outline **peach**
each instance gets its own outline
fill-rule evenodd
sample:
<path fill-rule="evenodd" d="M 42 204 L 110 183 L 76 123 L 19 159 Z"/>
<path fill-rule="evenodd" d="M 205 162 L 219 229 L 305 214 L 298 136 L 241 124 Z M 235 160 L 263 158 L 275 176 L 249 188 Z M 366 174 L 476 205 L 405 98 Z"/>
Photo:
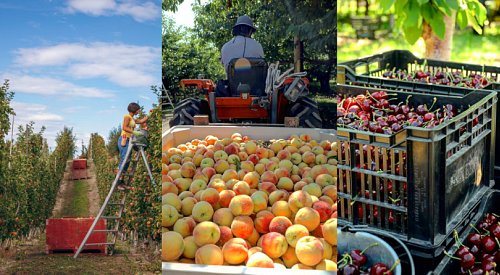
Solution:
<path fill-rule="evenodd" d="M 327 196 L 331 198 L 333 201 L 337 201 L 337 189 L 335 185 L 331 185 L 323 188 L 322 193 Z"/>
<path fill-rule="evenodd" d="M 279 166 L 278 167 L 279 162 L 279 158 L 277 161 L 271 160 L 267 163 L 265 165 L 265 169 L 268 171 L 272 171 L 276 170 Z"/>
<path fill-rule="evenodd" d="M 227 190 L 232 190 L 234 186 L 239 180 L 233 179 L 230 180 L 226 182 L 225 181 L 225 186 Z M 243 171 L 242 169 L 240 172 Z"/>
<path fill-rule="evenodd" d="M 209 180 L 213 177 L 212 176 L 216 174 L 217 173 L 213 167 L 206 167 L 202 168 L 202 173 L 206 175 Z"/>
<path fill-rule="evenodd" d="M 318 212 L 312 208 L 310 207 L 305 207 L 300 209 L 299 209 L 295 216 L 294 223 L 303 225 L 310 231 L 312 231 L 318 227 L 320 223 L 320 216 Z"/>
<path fill-rule="evenodd" d="M 168 193 L 162 196 L 162 205 L 168 204 L 176 208 L 177 211 L 180 211 L 181 207 L 181 201 L 176 194 L 172 193 Z"/>
<path fill-rule="evenodd" d="M 295 182 L 297 181 L 300 180 L 301 176 L 300 178 L 300 169 L 298 165 L 293 165 L 291 172 L 292 176 L 293 178 L 293 176 L 298 177 L 298 180 L 293 181 Z"/>
<path fill-rule="evenodd" d="M 238 155 L 240 159 L 240 161 L 244 161 L 248 159 L 248 154 L 246 152 L 240 151 L 238 154 Z"/>
<path fill-rule="evenodd" d="M 181 175 L 185 178 L 192 178 L 194 175 L 196 170 L 196 166 L 191 162 L 185 162 L 181 167 Z"/>
<path fill-rule="evenodd" d="M 268 150 L 265 148 L 260 147 L 258 148 L 257 149 L 255 153 L 259 159 L 268 158 L 269 156 Z"/>
<path fill-rule="evenodd" d="M 179 217 L 179 215 L 177 211 L 173 206 L 166 204 L 164 205 L 162 205 L 162 226 L 165 227 L 169 227 L 175 224 Z"/>
<path fill-rule="evenodd" d="M 193 164 L 197 167 L 199 167 L 201 164 L 201 162 L 204 158 L 205 157 L 201 154 L 195 154 L 192 159 Z"/>
<path fill-rule="evenodd" d="M 228 208 L 220 208 L 215 211 L 213 215 L 213 222 L 221 226 L 230 226 L 234 218 L 234 217 L 230 209 Z"/>
<path fill-rule="evenodd" d="M 229 205 L 233 197 L 236 195 L 234 191 L 230 190 L 224 190 L 219 193 L 219 202 L 220 206 L 225 208 L 229 207 Z"/>
<path fill-rule="evenodd" d="M 211 220 L 214 213 L 213 207 L 208 202 L 204 201 L 198 201 L 194 206 L 192 210 L 192 215 L 195 221 L 198 222 L 208 221 Z"/>
<path fill-rule="evenodd" d="M 301 208 L 306 207 L 311 207 L 313 203 L 312 199 L 310 194 L 302 190 L 301 190 L 293 192 L 290 196 L 288 201 L 290 209 L 295 213 Z"/>
<path fill-rule="evenodd" d="M 320 217 L 320 222 L 324 222 L 329 219 L 329 218 L 333 212 L 333 209 L 331 205 L 326 202 L 322 201 L 318 201 L 314 203 L 313 204 L 313 209 L 314 209 L 319 213 Z"/>
<path fill-rule="evenodd" d="M 250 154 L 254 154 L 256 152 L 257 148 L 257 144 L 253 141 L 248 141 L 243 144 L 243 148 L 245 149 L 246 153 Z"/>
<path fill-rule="evenodd" d="M 253 162 L 246 160 L 247 161 L 242 161 L 240 164 L 241 171 L 242 170 L 244 170 L 248 172 L 253 172 L 255 169 L 255 164 Z"/>
<path fill-rule="evenodd" d="M 277 201 L 273 204 L 272 205 L 271 209 L 272 213 L 276 216 L 282 216 L 284 217 L 291 218 L 292 214 L 292 212 L 289 207 L 288 203 L 286 201 L 280 200 L 281 201 Z"/>
<path fill-rule="evenodd" d="M 323 225 L 321 223 L 319 226 L 314 229 L 314 230 L 310 232 L 310 235 L 318 238 L 323 238 L 323 233 L 322 229 Z"/>
<path fill-rule="evenodd" d="M 181 201 L 188 197 L 194 197 L 194 194 L 192 192 L 188 191 L 184 191 L 179 194 L 179 199 L 181 199 Z"/>
<path fill-rule="evenodd" d="M 269 182 L 263 182 L 265 181 L 258 183 L 258 189 L 267 193 L 270 194 L 277 190 L 275 183 Z"/>
<path fill-rule="evenodd" d="M 310 151 L 307 151 L 302 154 L 302 161 L 307 164 L 314 164 L 316 160 L 316 157 L 314 153 Z"/>
<path fill-rule="evenodd" d="M 220 237 L 220 230 L 217 224 L 214 223 L 209 221 L 204 221 L 198 224 L 197 224 L 193 231 L 193 235 L 195 242 L 198 246 L 202 246 L 208 244 L 214 244 L 218 242 Z"/>
<path fill-rule="evenodd" d="M 204 190 L 203 190 L 200 197 L 201 201 L 205 201 L 209 203 L 213 208 L 218 203 L 219 199 L 219 193 L 216 189 L 212 188 L 208 188 Z"/>
<path fill-rule="evenodd" d="M 246 239 L 251 236 L 254 226 L 253 220 L 250 217 L 246 216 L 238 216 L 233 219 L 233 220 L 231 224 L 231 230 L 234 236 L 244 239 Z"/>
<path fill-rule="evenodd" d="M 182 218 L 177 220 L 173 228 L 174 231 L 179 233 L 184 238 L 192 234 L 193 231 L 196 225 L 196 224 L 195 220 L 191 217 L 184 217 Z"/>
<path fill-rule="evenodd" d="M 305 182 L 301 180 L 301 181 L 296 182 L 294 185 L 294 191 L 302 190 L 304 186 L 308 185 L 309 184 Z"/>
<path fill-rule="evenodd" d="M 243 262 L 247 259 L 248 255 L 248 245 L 244 239 L 238 238 L 234 238 L 225 243 L 222 249 L 223 256 L 225 261 L 230 264 L 239 264 Z"/>
<path fill-rule="evenodd" d="M 324 252 L 324 248 L 321 242 L 318 238 L 311 236 L 305 236 L 298 240 L 296 245 L 295 250 L 297 257 L 302 264 L 309 266 L 314 266 L 318 264 L 323 258 Z"/>
<path fill-rule="evenodd" d="M 295 247 L 299 239 L 305 236 L 309 236 L 309 232 L 307 228 L 304 226 L 299 224 L 295 224 L 289 227 L 288 227 L 285 233 L 285 237 L 286 237 L 288 243 L 291 247 Z"/>
<path fill-rule="evenodd" d="M 238 179 L 238 175 L 237 171 L 236 171 L 232 169 L 227 169 L 229 170 L 225 170 L 222 175 L 222 180 L 227 182 L 228 181 L 231 179 Z"/>
<path fill-rule="evenodd" d="M 333 247 L 323 238 L 319 238 L 319 239 L 323 245 L 324 249 L 323 259 L 331 259 L 333 256 Z"/>
<path fill-rule="evenodd" d="M 248 183 L 244 181 L 238 181 L 233 187 L 233 191 L 234 191 L 236 195 L 249 195 L 250 193 L 250 187 Z"/>
<path fill-rule="evenodd" d="M 254 171 L 258 173 L 260 175 L 262 175 L 265 171 L 265 164 L 261 163 L 259 163 L 254 166 Z"/>
<path fill-rule="evenodd" d="M 320 263 L 315 266 L 316 270 L 320 270 L 335 271 L 336 273 L 337 269 L 337 265 L 334 261 L 326 259 L 323 259 Z"/>
<path fill-rule="evenodd" d="M 247 160 L 251 161 L 255 166 L 258 163 L 260 158 L 255 154 L 250 154 L 247 159 Z"/>
<path fill-rule="evenodd" d="M 300 269 L 313 270 L 313 268 L 304 264 L 300 263 L 298 263 L 294 265 L 289 269 Z"/>
<path fill-rule="evenodd" d="M 320 155 L 324 154 L 324 150 L 321 146 L 317 145 L 317 146 L 312 147 L 311 152 L 315 154 L 316 155 Z"/>
<path fill-rule="evenodd" d="M 195 254 L 198 249 L 198 247 L 195 242 L 193 236 L 189 236 L 184 238 L 184 247 L 183 256 L 186 258 L 193 259 L 195 258 Z"/>
<path fill-rule="evenodd" d="M 270 268 L 274 268 L 274 263 L 272 259 L 268 256 L 265 254 L 261 252 L 255 252 L 255 253 L 250 256 L 249 256 L 248 260 L 246 264 L 247 267 L 253 267 Z"/>
<path fill-rule="evenodd" d="M 221 174 L 228 169 L 229 169 L 229 163 L 225 160 L 220 159 L 215 163 L 214 168 L 215 169 L 217 173 L 221 173 Z"/>
<path fill-rule="evenodd" d="M 321 201 L 328 203 L 329 205 L 333 205 L 334 203 L 334 201 L 329 197 L 325 195 L 323 196 L 322 196 L 318 198 L 320 202 Z M 317 208 L 318 212 L 320 211 Z M 314 203 L 313 204 L 314 206 Z"/>
<path fill-rule="evenodd" d="M 283 178 L 284 177 L 288 177 L 286 178 L 290 177 L 290 171 L 285 168 L 279 168 L 275 170 L 274 169 L 274 173 L 277 179 Z"/>
<path fill-rule="evenodd" d="M 315 182 L 323 188 L 327 186 L 334 185 L 337 183 L 334 181 L 334 177 L 329 174 L 321 174 L 316 177 Z"/>
<path fill-rule="evenodd" d="M 283 159 L 282 161 L 281 159 L 278 165 L 279 168 L 285 169 L 289 172 L 291 172 L 294 164 L 292 163 L 293 162 L 287 159 Z"/>
<path fill-rule="evenodd" d="M 201 180 L 205 182 L 208 182 L 209 181 L 208 177 L 204 174 L 203 173 L 200 169 L 199 171 L 196 171 L 195 174 L 192 179 L 194 180 L 192 181 L 197 180 Z"/>
<path fill-rule="evenodd" d="M 177 187 L 180 193 L 181 192 L 188 190 L 192 182 L 192 179 L 184 178 L 178 178 L 173 181 L 173 182 Z"/>
<path fill-rule="evenodd" d="M 290 178 L 286 177 L 283 177 L 279 179 L 277 186 L 278 188 L 283 190 L 292 191 L 294 187 L 294 183 L 293 182 Z"/>
<path fill-rule="evenodd" d="M 250 196 L 246 195 L 236 195 L 231 201 L 229 205 L 229 207 L 231 210 L 234 216 L 245 215 L 251 215 L 253 212 L 253 202 Z"/>
<path fill-rule="evenodd" d="M 240 158 L 239 156 L 235 154 L 230 154 L 232 155 L 229 155 L 227 160 L 229 164 L 235 164 L 235 165 L 239 163 L 240 163 Z"/>
<path fill-rule="evenodd" d="M 251 196 L 254 207 L 253 213 L 257 213 L 262 210 L 267 209 L 268 199 L 268 194 L 263 191 L 255 191 Z"/>
<path fill-rule="evenodd" d="M 281 200 L 286 201 L 288 201 L 288 196 L 289 198 L 288 192 L 287 192 L 283 190 L 273 190 L 269 195 L 269 203 L 271 206 L 275 204 L 274 203 Z"/>
<path fill-rule="evenodd" d="M 182 161 L 182 157 L 179 155 L 174 155 L 170 157 L 169 160 L 170 163 L 168 167 L 169 167 L 170 170 L 173 170 L 170 165 L 175 164 L 180 164 Z"/>
<path fill-rule="evenodd" d="M 316 155 L 315 160 L 315 164 L 319 165 L 326 164 L 328 160 L 326 156 L 321 154 L 320 155 Z"/>
<path fill-rule="evenodd" d="M 219 226 L 220 233 L 220 237 L 218 242 L 215 244 L 221 247 L 228 241 L 233 238 L 233 235 L 231 229 L 227 226 Z"/>
<path fill-rule="evenodd" d="M 178 194 L 179 192 L 177 186 L 171 182 L 162 182 L 162 195 L 164 195 L 168 193 Z"/>
<path fill-rule="evenodd" d="M 258 173 L 254 172 L 247 172 L 243 178 L 243 181 L 247 182 L 249 184 L 250 188 L 257 188 L 259 183 L 260 176 Z"/>
<path fill-rule="evenodd" d="M 246 240 L 251 248 L 251 246 L 256 246 L 259 239 L 260 239 L 260 235 L 255 228 L 254 228 L 251 235 L 246 239 Z"/>
<path fill-rule="evenodd" d="M 293 248 L 290 245 L 284 255 L 283 253 L 282 259 L 286 267 L 290 268 L 294 265 L 298 263 L 299 263 L 299 261 L 296 255 L 294 246 Z"/>
<path fill-rule="evenodd" d="M 263 252 L 272 258 L 276 258 L 280 257 L 285 254 L 288 248 L 288 244 L 285 237 L 281 234 L 276 232 L 271 232 L 262 236 L 261 246 L 263 250 Z"/>
<path fill-rule="evenodd" d="M 237 154 L 239 153 L 240 149 L 239 150 L 239 145 L 235 144 L 236 143 L 232 143 L 228 145 L 224 148 L 224 150 L 228 155 Z"/>
<path fill-rule="evenodd" d="M 192 210 L 197 201 L 195 198 L 191 197 L 187 197 L 183 199 L 181 203 L 182 203 L 181 208 L 181 213 L 185 216 L 189 216 L 192 214 Z"/>
<path fill-rule="evenodd" d="M 291 162 L 296 165 L 297 165 L 302 162 L 302 155 L 300 153 L 296 152 L 292 154 L 291 155 Z"/>
<path fill-rule="evenodd" d="M 184 250 L 184 241 L 181 235 L 177 232 L 173 231 L 162 233 L 162 260 L 167 261 L 174 261 L 178 259 L 182 254 Z"/>
<path fill-rule="evenodd" d="M 322 174 L 329 174 L 329 171 L 326 165 L 317 165 L 313 167 L 312 167 L 310 171 L 310 177 L 314 180 L 316 180 L 317 177 Z"/>
<path fill-rule="evenodd" d="M 248 257 L 249 257 L 254 254 L 258 252 L 262 252 L 262 248 L 258 246 L 253 246 L 255 247 L 251 247 L 248 251 Z M 248 262 L 248 259 L 247 260 Z"/>
<path fill-rule="evenodd" d="M 292 226 L 292 223 L 289 218 L 282 216 L 276 216 L 276 217 L 272 219 L 269 225 L 269 231 L 272 232 L 276 232 L 281 234 L 284 235 L 288 227 Z"/>
<path fill-rule="evenodd" d="M 272 142 L 274 143 L 270 144 L 269 149 L 270 149 L 275 153 L 277 153 L 283 149 L 283 146 L 278 142 Z"/>
<path fill-rule="evenodd" d="M 195 258 L 195 264 L 214 265 L 223 265 L 224 259 L 222 252 L 222 250 L 217 246 L 213 244 L 208 244 L 201 247 L 196 251 Z"/>
<path fill-rule="evenodd" d="M 322 227 L 322 230 L 324 238 L 330 245 L 335 246 L 337 245 L 337 219 L 335 218 L 331 218 L 324 223 Z"/>
<path fill-rule="evenodd" d="M 215 162 L 211 157 L 207 157 L 205 154 L 205 158 L 202 159 L 200 163 L 200 167 L 205 168 L 210 167 L 214 167 L 215 163 Z"/>
<path fill-rule="evenodd" d="M 320 186 L 318 184 L 314 183 L 310 183 L 303 187 L 302 190 L 307 192 L 308 193 L 312 196 L 320 197 L 322 195 L 322 191 Z"/>
<path fill-rule="evenodd" d="M 195 194 L 201 190 L 207 189 L 206 188 L 208 183 L 202 180 L 197 179 L 192 181 L 189 187 L 189 191 Z"/>
<path fill-rule="evenodd" d="M 262 234 L 270 232 L 269 231 L 269 225 L 275 216 L 274 214 L 267 210 L 263 210 L 263 211 L 258 212 L 254 221 L 255 227 L 258 233 L 262 233 Z"/>
<path fill-rule="evenodd" d="M 278 177 L 276 175 L 273 171 L 265 171 L 261 176 L 260 178 L 262 182 L 270 182 L 276 184 L 278 181 Z"/>
<path fill-rule="evenodd" d="M 214 179 L 214 180 L 210 182 L 207 186 L 208 188 L 212 188 L 218 191 L 219 193 L 227 189 L 226 185 L 224 181 L 220 179 Z"/>
<path fill-rule="evenodd" d="M 304 154 L 306 152 L 311 151 L 312 147 L 311 149 L 311 146 L 310 146 L 306 144 L 307 145 L 304 145 L 299 148 L 299 152 L 300 154 Z"/>
<path fill-rule="evenodd" d="M 280 150 L 276 155 L 276 157 L 280 160 L 291 160 L 291 155 L 290 151 L 286 150 Z"/>

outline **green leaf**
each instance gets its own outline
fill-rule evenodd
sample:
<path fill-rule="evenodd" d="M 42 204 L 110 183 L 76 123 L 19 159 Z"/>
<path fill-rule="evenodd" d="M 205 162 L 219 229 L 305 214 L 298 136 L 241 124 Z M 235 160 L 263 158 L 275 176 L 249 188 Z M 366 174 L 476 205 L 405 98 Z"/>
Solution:
<path fill-rule="evenodd" d="M 421 36 L 422 32 L 422 31 L 421 27 L 409 26 L 404 26 L 403 29 L 404 34 L 407 41 L 407 42 L 411 44 L 415 44 Z"/>
<path fill-rule="evenodd" d="M 380 0 L 380 6 L 382 7 L 383 11 L 388 11 L 392 6 L 396 0 Z"/>
<path fill-rule="evenodd" d="M 476 19 L 470 12 L 466 12 L 468 21 L 476 32 L 480 34 L 482 34 L 482 29 L 478 23 Z"/>
<path fill-rule="evenodd" d="M 440 11 L 449 16 L 453 15 L 452 14 L 452 11 L 449 6 L 445 0 L 434 0 L 437 7 Z"/>
<path fill-rule="evenodd" d="M 459 5 L 457 0 L 446 0 L 447 3 L 450 8 L 454 10 L 458 10 L 459 9 Z"/>
<path fill-rule="evenodd" d="M 446 28 L 445 24 L 444 23 L 444 18 L 442 13 L 434 10 L 432 13 L 433 15 L 428 23 L 430 24 L 433 31 L 440 39 L 444 39 Z"/>
<path fill-rule="evenodd" d="M 457 13 L 456 19 L 458 26 L 462 29 L 466 28 L 468 24 L 468 21 L 466 11 L 462 10 L 459 10 Z"/>
<path fill-rule="evenodd" d="M 481 26 L 483 25 L 486 19 L 486 9 L 481 3 L 477 2 L 473 2 L 475 15 L 478 22 Z"/>
<path fill-rule="evenodd" d="M 405 25 L 410 26 L 417 26 L 420 15 L 420 10 L 418 6 L 415 2 L 410 1 L 408 4 L 407 16 L 406 18 Z"/>
<path fill-rule="evenodd" d="M 419 5 L 423 5 L 429 2 L 429 0 L 417 0 L 417 1 Z"/>
<path fill-rule="evenodd" d="M 399 0 L 395 2 L 395 13 L 399 15 L 400 14 L 402 14 L 405 9 L 406 8 L 408 4 L 408 0 Z"/>

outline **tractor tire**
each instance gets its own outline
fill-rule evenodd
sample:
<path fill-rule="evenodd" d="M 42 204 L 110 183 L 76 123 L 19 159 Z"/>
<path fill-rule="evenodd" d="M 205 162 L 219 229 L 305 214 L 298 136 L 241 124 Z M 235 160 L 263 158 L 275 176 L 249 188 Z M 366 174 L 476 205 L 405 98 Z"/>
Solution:
<path fill-rule="evenodd" d="M 299 117 L 299 126 L 305 128 L 322 128 L 323 124 L 322 123 L 322 119 L 319 112 L 319 109 L 316 102 L 312 99 L 305 97 L 301 97 L 295 102 L 291 102 L 287 111 L 286 114 L 287 117 Z"/>
<path fill-rule="evenodd" d="M 192 125 L 194 124 L 193 120 L 195 115 L 209 115 L 209 108 L 207 100 L 189 98 L 179 102 L 178 106 L 175 107 L 173 111 L 173 115 L 169 122 L 170 127 L 178 125 Z"/>

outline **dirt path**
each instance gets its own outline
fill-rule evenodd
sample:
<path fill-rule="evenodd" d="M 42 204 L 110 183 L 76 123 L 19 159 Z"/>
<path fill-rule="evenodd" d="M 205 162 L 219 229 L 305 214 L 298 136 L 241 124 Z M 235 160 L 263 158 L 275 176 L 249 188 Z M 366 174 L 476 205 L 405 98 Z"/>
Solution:
<path fill-rule="evenodd" d="M 89 215 L 95 217 L 97 214 L 101 206 L 100 203 L 100 198 L 98 190 L 94 164 L 92 161 L 89 161 L 90 166 L 89 164 L 88 172 L 90 177 L 87 181 L 89 188 L 88 196 L 89 200 Z"/>
<path fill-rule="evenodd" d="M 62 181 L 56 198 L 56 202 L 52 213 L 52 217 L 58 217 L 61 215 L 63 208 L 65 205 L 65 198 L 68 198 L 67 194 L 71 194 L 73 186 L 71 183 L 72 183 L 71 176 L 71 171 L 70 169 L 72 165 L 72 161 L 68 161 L 66 166 L 66 170 L 65 170 L 63 179 Z"/>

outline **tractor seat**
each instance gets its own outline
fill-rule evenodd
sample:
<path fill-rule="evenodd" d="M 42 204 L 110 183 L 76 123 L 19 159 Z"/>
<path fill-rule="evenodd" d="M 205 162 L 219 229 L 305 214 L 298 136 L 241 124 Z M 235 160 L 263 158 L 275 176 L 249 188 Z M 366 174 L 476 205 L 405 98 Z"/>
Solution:
<path fill-rule="evenodd" d="M 268 66 L 266 62 L 263 58 L 235 58 L 230 61 L 228 69 L 228 84 L 229 92 L 230 96 L 236 97 L 240 96 L 237 90 L 238 84 L 248 84 L 250 87 L 250 94 L 253 96 L 265 96 L 265 90 Z"/>

